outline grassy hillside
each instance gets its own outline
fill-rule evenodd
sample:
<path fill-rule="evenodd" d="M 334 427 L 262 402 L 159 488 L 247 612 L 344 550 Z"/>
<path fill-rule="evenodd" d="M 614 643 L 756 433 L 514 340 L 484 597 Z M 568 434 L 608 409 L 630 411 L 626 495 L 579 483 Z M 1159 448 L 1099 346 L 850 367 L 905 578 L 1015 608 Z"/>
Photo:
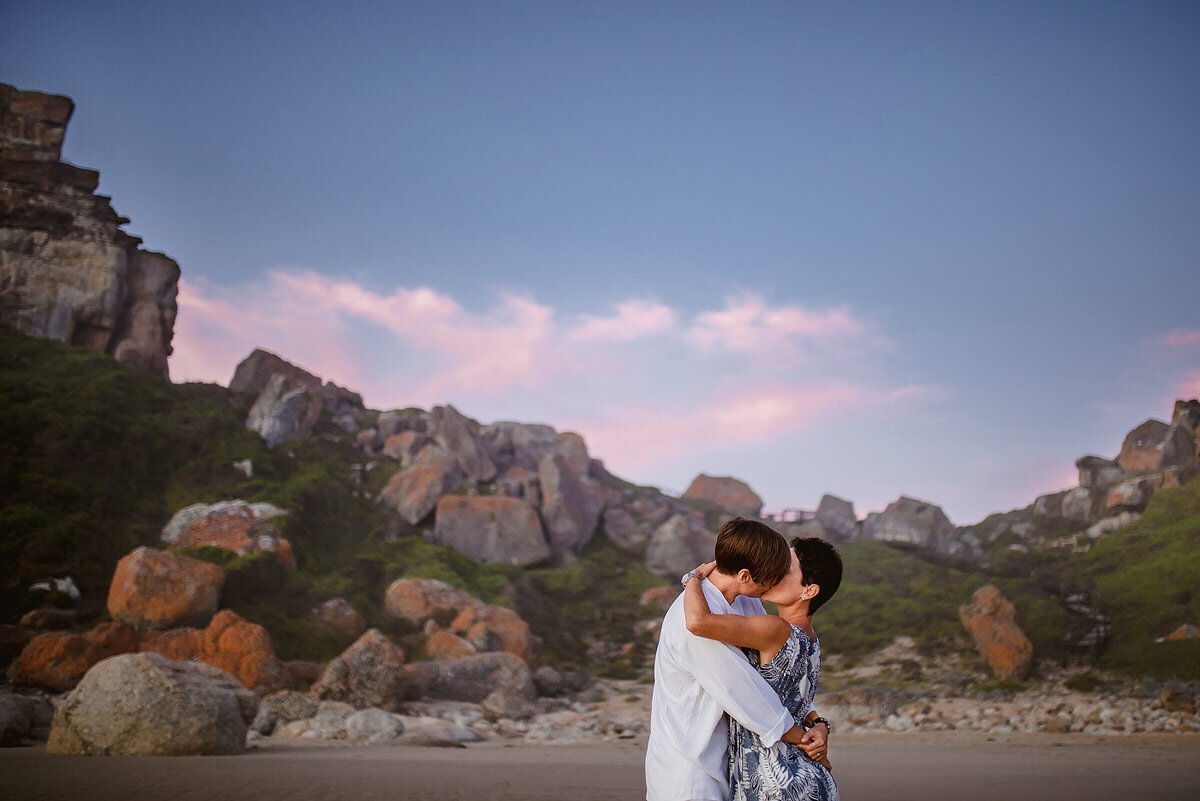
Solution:
<path fill-rule="evenodd" d="M 1183 623 L 1200 624 L 1200 476 L 1181 487 L 1165 490 L 1153 496 L 1145 513 L 1135 524 L 1102 537 L 1085 556 L 1084 567 L 1099 594 L 1113 608 L 1113 627 L 1110 642 L 1102 657 L 1102 665 L 1114 670 L 1135 675 L 1200 679 L 1200 640 L 1156 642 Z"/>
<path fill-rule="evenodd" d="M 958 569 L 929 563 L 910 552 L 877 541 L 855 540 L 838 547 L 846 568 L 839 593 L 817 614 L 817 625 L 825 648 L 852 661 L 890 642 L 897 635 L 913 636 L 922 652 L 930 654 L 973 647 L 959 619 L 958 610 L 981 585 L 996 584 L 1016 606 L 1021 625 L 1025 628 L 1039 657 L 1057 658 L 1063 654 L 1062 633 L 1074 622 L 1056 599 L 1029 580 L 988 576 L 982 572 Z"/>

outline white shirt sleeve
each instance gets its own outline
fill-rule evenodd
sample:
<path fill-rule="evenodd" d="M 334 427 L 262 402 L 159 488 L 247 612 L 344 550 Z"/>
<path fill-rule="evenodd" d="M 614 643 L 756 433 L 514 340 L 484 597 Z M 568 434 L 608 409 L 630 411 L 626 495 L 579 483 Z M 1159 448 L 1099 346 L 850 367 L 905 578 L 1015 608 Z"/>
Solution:
<path fill-rule="evenodd" d="M 769 747 L 779 740 L 794 724 L 791 714 L 784 708 L 776 693 L 759 674 L 740 651 L 733 647 L 714 640 L 699 637 L 688 632 L 683 639 L 684 660 L 699 684 L 726 712 L 744 727 L 758 735 L 765 746 Z"/>

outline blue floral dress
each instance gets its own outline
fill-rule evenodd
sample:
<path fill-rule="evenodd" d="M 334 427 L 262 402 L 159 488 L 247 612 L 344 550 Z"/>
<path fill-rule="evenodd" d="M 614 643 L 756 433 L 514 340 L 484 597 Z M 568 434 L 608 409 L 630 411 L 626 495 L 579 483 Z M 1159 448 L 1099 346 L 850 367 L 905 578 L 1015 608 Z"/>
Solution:
<path fill-rule="evenodd" d="M 758 736 L 731 719 L 729 726 L 729 783 L 734 801 L 838 801 L 838 791 L 831 773 L 793 745 L 780 741 L 768 748 L 764 747 Z M 778 694 L 784 706 L 799 724 L 807 714 L 816 691 L 820 667 L 820 643 L 808 636 L 803 629 L 793 625 L 789 638 L 777 655 L 764 665 L 758 665 L 758 651 L 748 650 L 747 655 L 767 682 Z"/>

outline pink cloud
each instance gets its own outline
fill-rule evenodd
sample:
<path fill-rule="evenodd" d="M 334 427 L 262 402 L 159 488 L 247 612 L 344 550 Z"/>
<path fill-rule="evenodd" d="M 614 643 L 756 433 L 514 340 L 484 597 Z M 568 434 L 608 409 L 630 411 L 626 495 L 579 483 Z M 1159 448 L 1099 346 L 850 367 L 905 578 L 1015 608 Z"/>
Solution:
<path fill-rule="evenodd" d="M 627 341 L 670 330 L 676 325 L 676 314 L 673 309 L 660 303 L 637 300 L 632 300 L 618 304 L 615 315 L 610 317 L 584 316 L 579 324 L 569 332 L 570 338 L 578 342 L 603 340 L 616 341 Z"/>
<path fill-rule="evenodd" d="M 1200 345 L 1200 330 L 1193 330 L 1175 329 L 1164 334 L 1158 338 L 1158 343 L 1169 346 L 1185 346 Z"/>
<path fill-rule="evenodd" d="M 853 317 L 846 308 L 815 311 L 796 306 L 771 307 L 760 295 L 747 294 L 740 297 L 727 299 L 724 309 L 699 313 L 686 335 L 691 343 L 702 348 L 720 348 L 771 357 L 792 359 L 804 357 L 808 345 L 861 337 L 867 333 L 865 324 Z"/>
<path fill-rule="evenodd" d="M 1200 397 L 1200 370 L 1191 370 L 1177 388 L 1177 397 L 1188 399 Z"/>

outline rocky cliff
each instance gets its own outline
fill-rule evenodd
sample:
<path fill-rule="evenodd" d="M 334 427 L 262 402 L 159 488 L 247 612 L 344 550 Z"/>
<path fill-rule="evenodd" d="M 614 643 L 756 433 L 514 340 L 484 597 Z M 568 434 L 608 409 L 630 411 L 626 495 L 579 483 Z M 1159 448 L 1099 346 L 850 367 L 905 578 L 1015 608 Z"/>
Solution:
<path fill-rule="evenodd" d="M 27 334 L 104 351 L 123 363 L 167 375 L 180 271 L 173 259 L 140 248 L 141 240 L 121 230 L 128 220 L 116 214 L 107 196 L 96 194 L 100 173 L 61 161 L 62 142 L 75 104 L 67 97 L 20 90 L 0 83 L 0 320 Z"/>

